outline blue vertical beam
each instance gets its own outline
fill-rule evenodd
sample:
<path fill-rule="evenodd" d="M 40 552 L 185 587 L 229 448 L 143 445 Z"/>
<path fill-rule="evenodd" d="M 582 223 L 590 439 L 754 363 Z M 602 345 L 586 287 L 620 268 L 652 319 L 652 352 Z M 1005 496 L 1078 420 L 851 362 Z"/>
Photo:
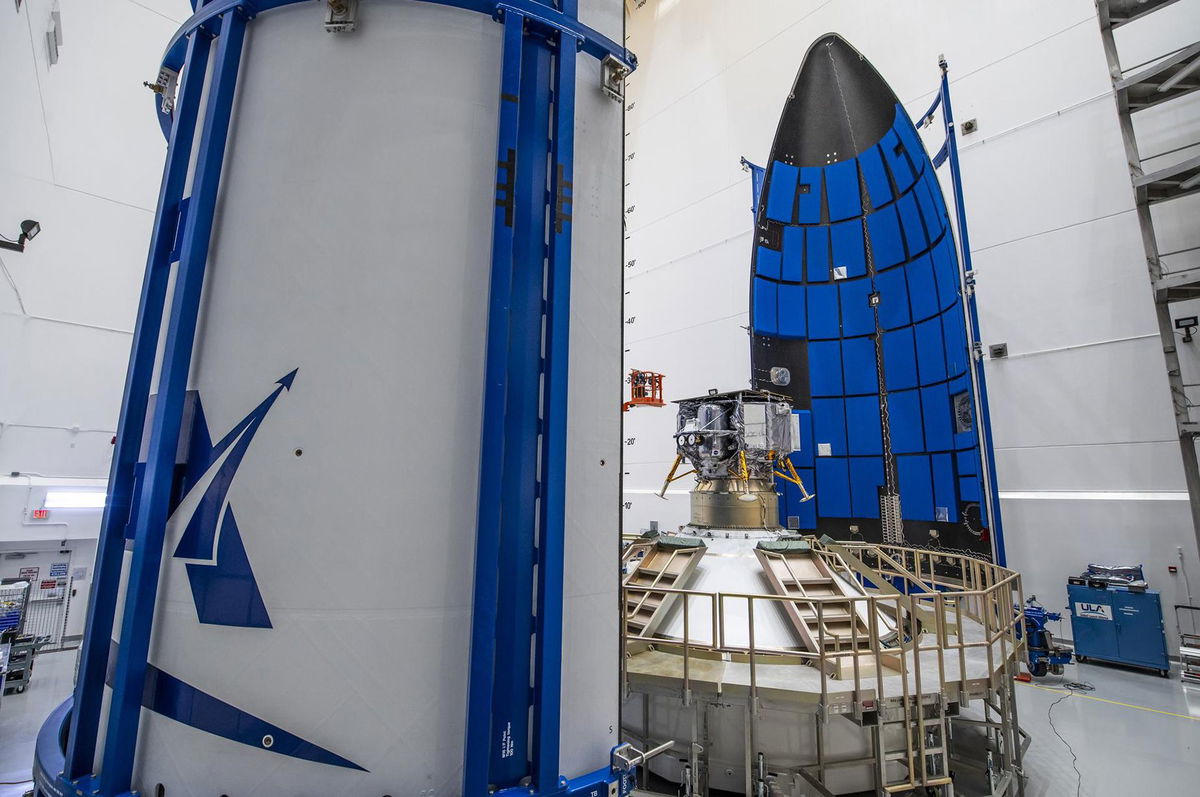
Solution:
<path fill-rule="evenodd" d="M 168 146 L 132 345 L 109 480 L 109 490 L 99 535 L 85 631 L 80 650 L 78 675 L 71 715 L 64 776 L 72 781 L 93 771 L 104 684 L 123 559 L 125 527 L 130 513 L 136 464 L 140 451 L 171 263 L 170 258 L 178 227 L 180 202 L 188 170 L 211 40 L 204 32 L 197 32 L 190 37 Z"/>
<path fill-rule="evenodd" d="M 535 568 L 535 541 L 538 496 L 538 441 L 540 420 L 543 301 L 547 247 L 546 219 L 550 106 L 550 51 L 544 37 L 527 34 L 523 45 L 518 109 L 517 176 L 514 198 L 513 276 L 508 349 L 508 391 L 506 404 L 504 456 L 502 473 L 500 569 L 492 724 L 491 780 L 500 788 L 515 786 L 529 773 L 529 744 Z"/>
<path fill-rule="evenodd" d="M 463 795 L 485 795 L 488 791 L 496 647 L 497 598 L 499 593 L 501 494 L 500 478 L 504 459 L 504 426 L 508 378 L 509 317 L 512 299 L 514 216 L 518 126 L 518 97 L 520 89 L 524 17 L 510 10 L 504 14 L 503 48 L 500 87 L 496 210 L 494 214 L 481 446 L 476 545 L 463 784 Z"/>
<path fill-rule="evenodd" d="M 1006 561 L 997 483 L 994 449 L 992 442 L 990 414 L 983 363 L 976 355 L 976 347 L 980 344 L 981 338 L 973 279 L 968 278 L 964 280 L 969 320 L 970 345 L 968 354 L 977 387 L 980 411 L 979 434 L 981 453 L 986 462 L 986 479 L 987 507 L 993 539 L 993 550 L 996 563 L 1004 567 Z M 950 94 L 947 63 L 943 58 L 939 64 L 942 72 L 940 94 L 943 110 L 943 118 L 946 131 L 946 145 L 951 174 L 961 256 L 964 270 L 969 275 L 973 270 L 954 122 Z"/>
<path fill-rule="evenodd" d="M 544 392 L 542 431 L 541 494 L 538 545 L 538 581 L 535 630 L 533 785 L 538 794 L 549 794 L 558 787 L 561 699 L 563 624 L 563 598 L 568 397 L 568 377 L 571 281 L 571 249 L 576 61 L 577 40 L 562 34 L 555 59 L 550 180 L 550 244 L 547 274 L 547 293 Z M 577 0 L 564 0 L 563 12 L 575 16 Z"/>
<path fill-rule="evenodd" d="M 221 19 L 214 72 L 209 88 L 171 309 L 161 367 L 144 483 L 137 515 L 133 552 L 128 580 L 101 775 L 101 795 L 108 797 L 125 794 L 130 790 L 164 538 L 183 409 L 204 276 L 246 24 L 241 9 L 226 12 Z"/>

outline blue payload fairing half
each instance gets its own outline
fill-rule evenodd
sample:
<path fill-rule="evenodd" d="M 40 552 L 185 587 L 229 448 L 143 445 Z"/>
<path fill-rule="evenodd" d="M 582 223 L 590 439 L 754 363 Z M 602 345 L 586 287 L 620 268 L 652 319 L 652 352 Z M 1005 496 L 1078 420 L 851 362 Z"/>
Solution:
<path fill-rule="evenodd" d="M 802 502 L 799 488 L 781 481 L 784 522 L 840 539 L 897 542 L 991 553 L 975 400 L 959 264 L 946 207 L 929 157 L 898 98 L 869 62 L 841 37 L 829 33 L 810 46 L 784 107 L 768 162 L 761 201 L 756 203 L 756 230 L 750 296 L 752 385 L 789 396 L 800 417 L 802 448 L 791 457 L 805 484 L 815 487 L 816 501 Z"/>

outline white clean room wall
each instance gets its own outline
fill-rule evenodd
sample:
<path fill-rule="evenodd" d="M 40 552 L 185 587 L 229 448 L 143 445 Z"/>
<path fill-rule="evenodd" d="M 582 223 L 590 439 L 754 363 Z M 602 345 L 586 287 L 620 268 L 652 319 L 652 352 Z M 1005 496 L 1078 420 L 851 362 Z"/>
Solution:
<path fill-rule="evenodd" d="M 30 517 L 47 488 L 102 489 L 107 475 L 165 146 L 144 81 L 154 81 L 163 46 L 191 10 L 187 0 L 26 0 L 0 5 L 0 94 L 6 107 L 0 114 L 0 233 L 14 239 L 23 218 L 39 220 L 43 232 L 21 253 L 0 250 L 0 457 L 0 549 L 8 551 L 72 548 L 72 566 L 91 568 L 100 513 L 95 510 L 51 510 L 44 520 Z M 63 40 L 56 63 L 51 64 L 46 34 L 57 11 Z M 75 585 L 78 601 L 72 605 L 70 635 L 83 617 L 87 583 Z"/>
<path fill-rule="evenodd" d="M 667 400 L 748 385 L 747 297 L 752 223 L 749 177 L 738 158 L 765 163 L 782 106 L 809 43 L 829 30 L 842 34 L 880 69 L 912 115 L 924 112 L 937 86 L 939 53 L 949 61 L 957 120 L 977 119 L 978 131 L 959 138 L 984 343 L 1008 343 L 1009 358 L 986 362 L 1009 562 L 1023 571 L 1027 590 L 1055 609 L 1065 605 L 1065 580 L 1091 562 L 1144 563 L 1166 606 L 1188 599 L 1185 575 L 1200 576 L 1164 367 L 1120 133 L 1093 0 L 994 2 L 843 0 L 759 0 L 747 4 L 707 0 L 647 0 L 630 4 L 627 44 L 641 60 L 627 87 L 626 268 L 626 366 L 665 372 Z M 656 519 L 666 528 L 686 522 L 689 479 L 676 483 L 665 502 L 655 496 L 673 457 L 674 413 L 668 408 L 638 408 L 625 414 L 625 531 L 637 531 Z M 1133 66 L 1188 42 L 1200 28 L 1200 2 L 1185 0 L 1118 34 L 1125 66 Z M 1200 138 L 1200 106 L 1193 104 L 1138 121 L 1144 152 L 1155 154 Z M 1158 211 L 1169 249 L 1197 245 L 1194 205 Z M 1184 351 L 1192 382 L 1200 382 L 1200 360 Z"/>

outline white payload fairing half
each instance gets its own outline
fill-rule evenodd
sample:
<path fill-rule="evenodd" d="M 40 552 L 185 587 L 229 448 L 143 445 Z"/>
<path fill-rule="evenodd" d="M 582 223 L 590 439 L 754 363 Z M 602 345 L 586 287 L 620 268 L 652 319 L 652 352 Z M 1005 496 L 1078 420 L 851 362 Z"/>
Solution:
<path fill-rule="evenodd" d="M 515 786 L 537 794 L 627 794 L 629 773 L 609 765 L 618 723 L 618 541 L 622 134 L 621 77 L 635 65 L 621 44 L 624 8 L 619 0 L 547 1 L 202 2 L 168 47 L 154 99 L 170 144 L 124 402 L 77 692 L 51 719 L 37 765 L 37 794 L 164 795 L 478 795 Z"/>

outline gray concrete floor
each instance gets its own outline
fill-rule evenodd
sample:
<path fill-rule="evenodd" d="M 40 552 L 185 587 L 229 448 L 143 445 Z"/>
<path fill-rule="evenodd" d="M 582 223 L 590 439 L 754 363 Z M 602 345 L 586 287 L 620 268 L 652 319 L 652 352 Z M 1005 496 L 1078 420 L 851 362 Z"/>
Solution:
<path fill-rule="evenodd" d="M 1079 794 L 1094 797 L 1157 797 L 1161 795 L 1200 794 L 1200 688 L 1182 686 L 1177 678 L 1164 679 L 1152 674 L 1094 664 L 1069 665 L 1065 676 L 1043 678 L 1034 685 L 1017 685 L 1020 724 L 1034 739 L 1025 760 L 1027 797 L 1069 797 L 1076 793 L 1077 780 L 1067 746 L 1055 736 L 1046 717 L 1052 703 L 1054 725 L 1074 750 L 1082 777 Z M 20 797 L 28 787 L 36 734 L 44 719 L 71 692 L 76 653 L 72 651 L 39 655 L 28 691 L 0 698 L 0 781 L 21 784 L 0 786 L 0 797 Z M 1094 685 L 1094 692 L 1071 694 L 1057 685 L 1065 681 L 1082 681 Z"/>
<path fill-rule="evenodd" d="M 26 691 L 20 694 L 15 693 L 0 697 L 0 784 L 0 797 L 19 797 L 33 786 L 29 781 L 37 734 L 48 714 L 70 695 L 73 688 L 76 654 L 75 650 L 39 654 L 35 659 L 32 678 Z"/>
<path fill-rule="evenodd" d="M 1017 691 L 1020 726 L 1034 738 L 1024 761 L 1027 776 L 1027 797 L 1066 797 L 1077 793 L 1094 797 L 1131 797 L 1200 794 L 1200 687 L 1181 685 L 1176 669 L 1168 680 L 1148 672 L 1089 663 L 1068 665 L 1063 677 L 1051 676 L 1036 680 L 1034 685 L 1019 684 Z M 1094 691 L 1072 693 L 1056 685 L 1074 680 L 1094 685 Z M 1078 782 L 1067 743 L 1074 752 L 1082 779 Z M 1053 723 L 1066 742 L 1056 737 L 1047 714 L 1053 705 Z"/>

